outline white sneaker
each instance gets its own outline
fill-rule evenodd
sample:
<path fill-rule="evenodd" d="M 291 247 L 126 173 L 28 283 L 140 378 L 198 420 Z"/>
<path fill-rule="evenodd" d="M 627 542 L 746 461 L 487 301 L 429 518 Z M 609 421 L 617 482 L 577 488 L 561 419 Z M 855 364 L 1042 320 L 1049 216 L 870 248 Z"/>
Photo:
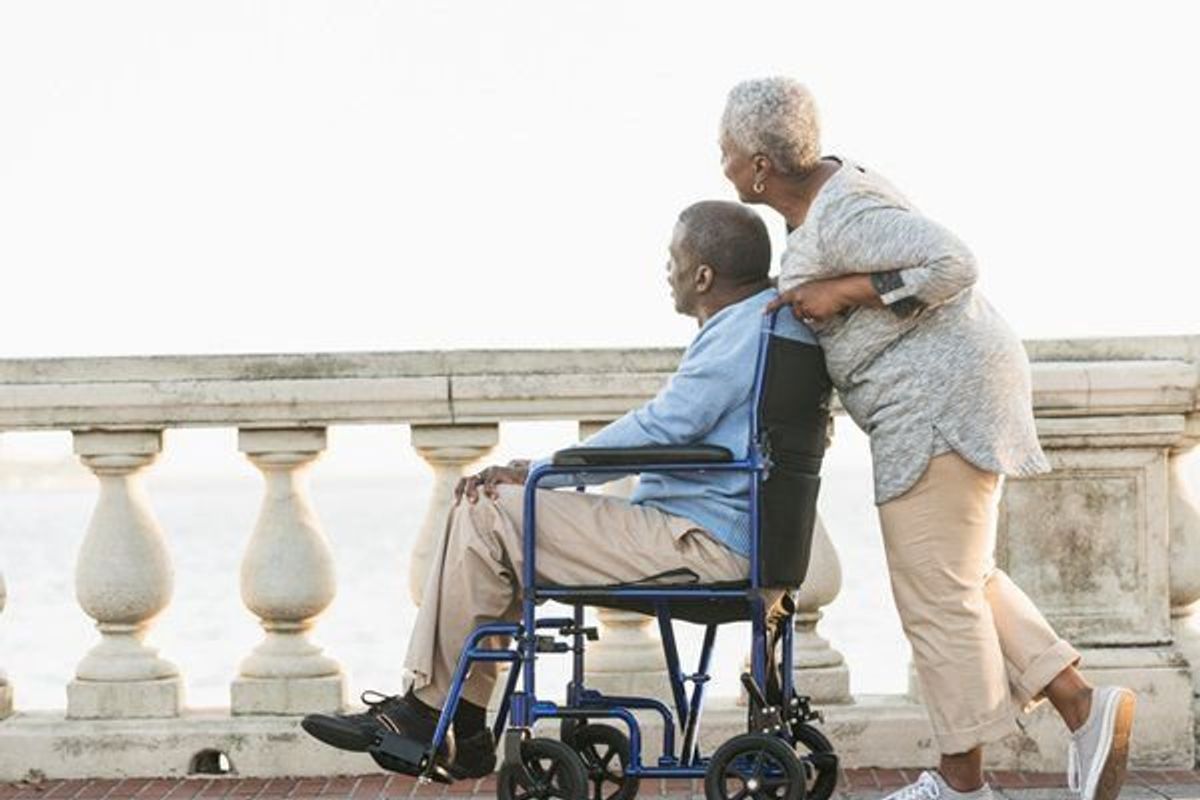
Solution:
<path fill-rule="evenodd" d="M 1131 690 L 1121 687 L 1100 687 L 1094 690 L 1091 710 L 1087 720 L 1071 737 L 1068 754 L 1067 776 L 1069 788 L 1080 795 L 1081 800 L 1116 800 L 1125 777 L 1136 698 Z"/>
<path fill-rule="evenodd" d="M 881 800 L 959 800 L 965 798 L 972 800 L 993 800 L 993 795 L 987 783 L 979 789 L 966 793 L 958 792 L 948 785 L 939 773 L 928 771 L 923 771 L 916 782 L 901 788 Z"/>

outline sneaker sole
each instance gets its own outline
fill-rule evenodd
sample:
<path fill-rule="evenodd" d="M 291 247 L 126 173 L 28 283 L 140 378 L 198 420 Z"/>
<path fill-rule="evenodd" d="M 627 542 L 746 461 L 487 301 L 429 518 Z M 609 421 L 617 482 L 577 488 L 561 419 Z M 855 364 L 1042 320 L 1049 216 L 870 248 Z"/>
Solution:
<path fill-rule="evenodd" d="M 306 717 L 301 722 L 301 726 L 309 735 L 327 745 L 343 750 L 355 752 L 366 752 L 372 741 L 358 730 L 349 728 L 341 725 L 331 724 L 327 721 L 319 718 Z"/>
<path fill-rule="evenodd" d="M 1116 800 L 1125 781 L 1134 713 L 1136 706 L 1136 699 L 1132 692 L 1121 690 L 1115 703 L 1115 712 L 1112 718 L 1111 741 L 1108 753 L 1095 784 L 1095 788 L 1089 799 L 1085 794 L 1084 800 Z"/>

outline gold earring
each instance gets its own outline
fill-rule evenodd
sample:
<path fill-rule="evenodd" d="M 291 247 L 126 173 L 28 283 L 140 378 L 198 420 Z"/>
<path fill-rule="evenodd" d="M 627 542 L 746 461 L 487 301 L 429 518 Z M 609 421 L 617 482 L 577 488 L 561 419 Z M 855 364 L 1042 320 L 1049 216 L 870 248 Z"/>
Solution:
<path fill-rule="evenodd" d="M 764 192 L 765 188 L 764 184 L 761 178 L 756 179 L 752 187 L 753 191 L 757 194 L 761 194 Z"/>

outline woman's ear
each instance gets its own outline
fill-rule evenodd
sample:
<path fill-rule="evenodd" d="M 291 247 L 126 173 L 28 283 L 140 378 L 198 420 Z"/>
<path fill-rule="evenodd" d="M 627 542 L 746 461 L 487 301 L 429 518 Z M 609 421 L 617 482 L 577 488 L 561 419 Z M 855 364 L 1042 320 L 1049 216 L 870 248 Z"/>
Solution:
<path fill-rule="evenodd" d="M 760 154 L 756 154 L 751 160 L 754 178 L 757 180 L 765 178 L 771 174 L 773 165 L 767 156 Z"/>

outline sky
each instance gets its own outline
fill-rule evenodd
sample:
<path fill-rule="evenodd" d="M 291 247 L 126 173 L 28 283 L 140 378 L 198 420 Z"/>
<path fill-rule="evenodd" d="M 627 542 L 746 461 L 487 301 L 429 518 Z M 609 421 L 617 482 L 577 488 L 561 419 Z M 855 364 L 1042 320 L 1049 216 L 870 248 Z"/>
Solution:
<path fill-rule="evenodd" d="M 672 312 L 664 272 L 667 241 L 678 210 L 699 198 L 734 198 L 719 169 L 716 125 L 729 87 L 747 77 L 784 73 L 808 83 L 822 109 L 824 152 L 848 156 L 886 175 L 926 212 L 958 233 L 979 256 L 982 291 L 1025 338 L 1200 333 L 1195 188 L 1200 177 L 1199 5 L 1183 2 L 779 2 L 329 2 L 0 0 L 0 357 L 524 347 L 683 345 L 695 326 Z M 762 208 L 778 247 L 782 240 L 781 218 Z"/>

